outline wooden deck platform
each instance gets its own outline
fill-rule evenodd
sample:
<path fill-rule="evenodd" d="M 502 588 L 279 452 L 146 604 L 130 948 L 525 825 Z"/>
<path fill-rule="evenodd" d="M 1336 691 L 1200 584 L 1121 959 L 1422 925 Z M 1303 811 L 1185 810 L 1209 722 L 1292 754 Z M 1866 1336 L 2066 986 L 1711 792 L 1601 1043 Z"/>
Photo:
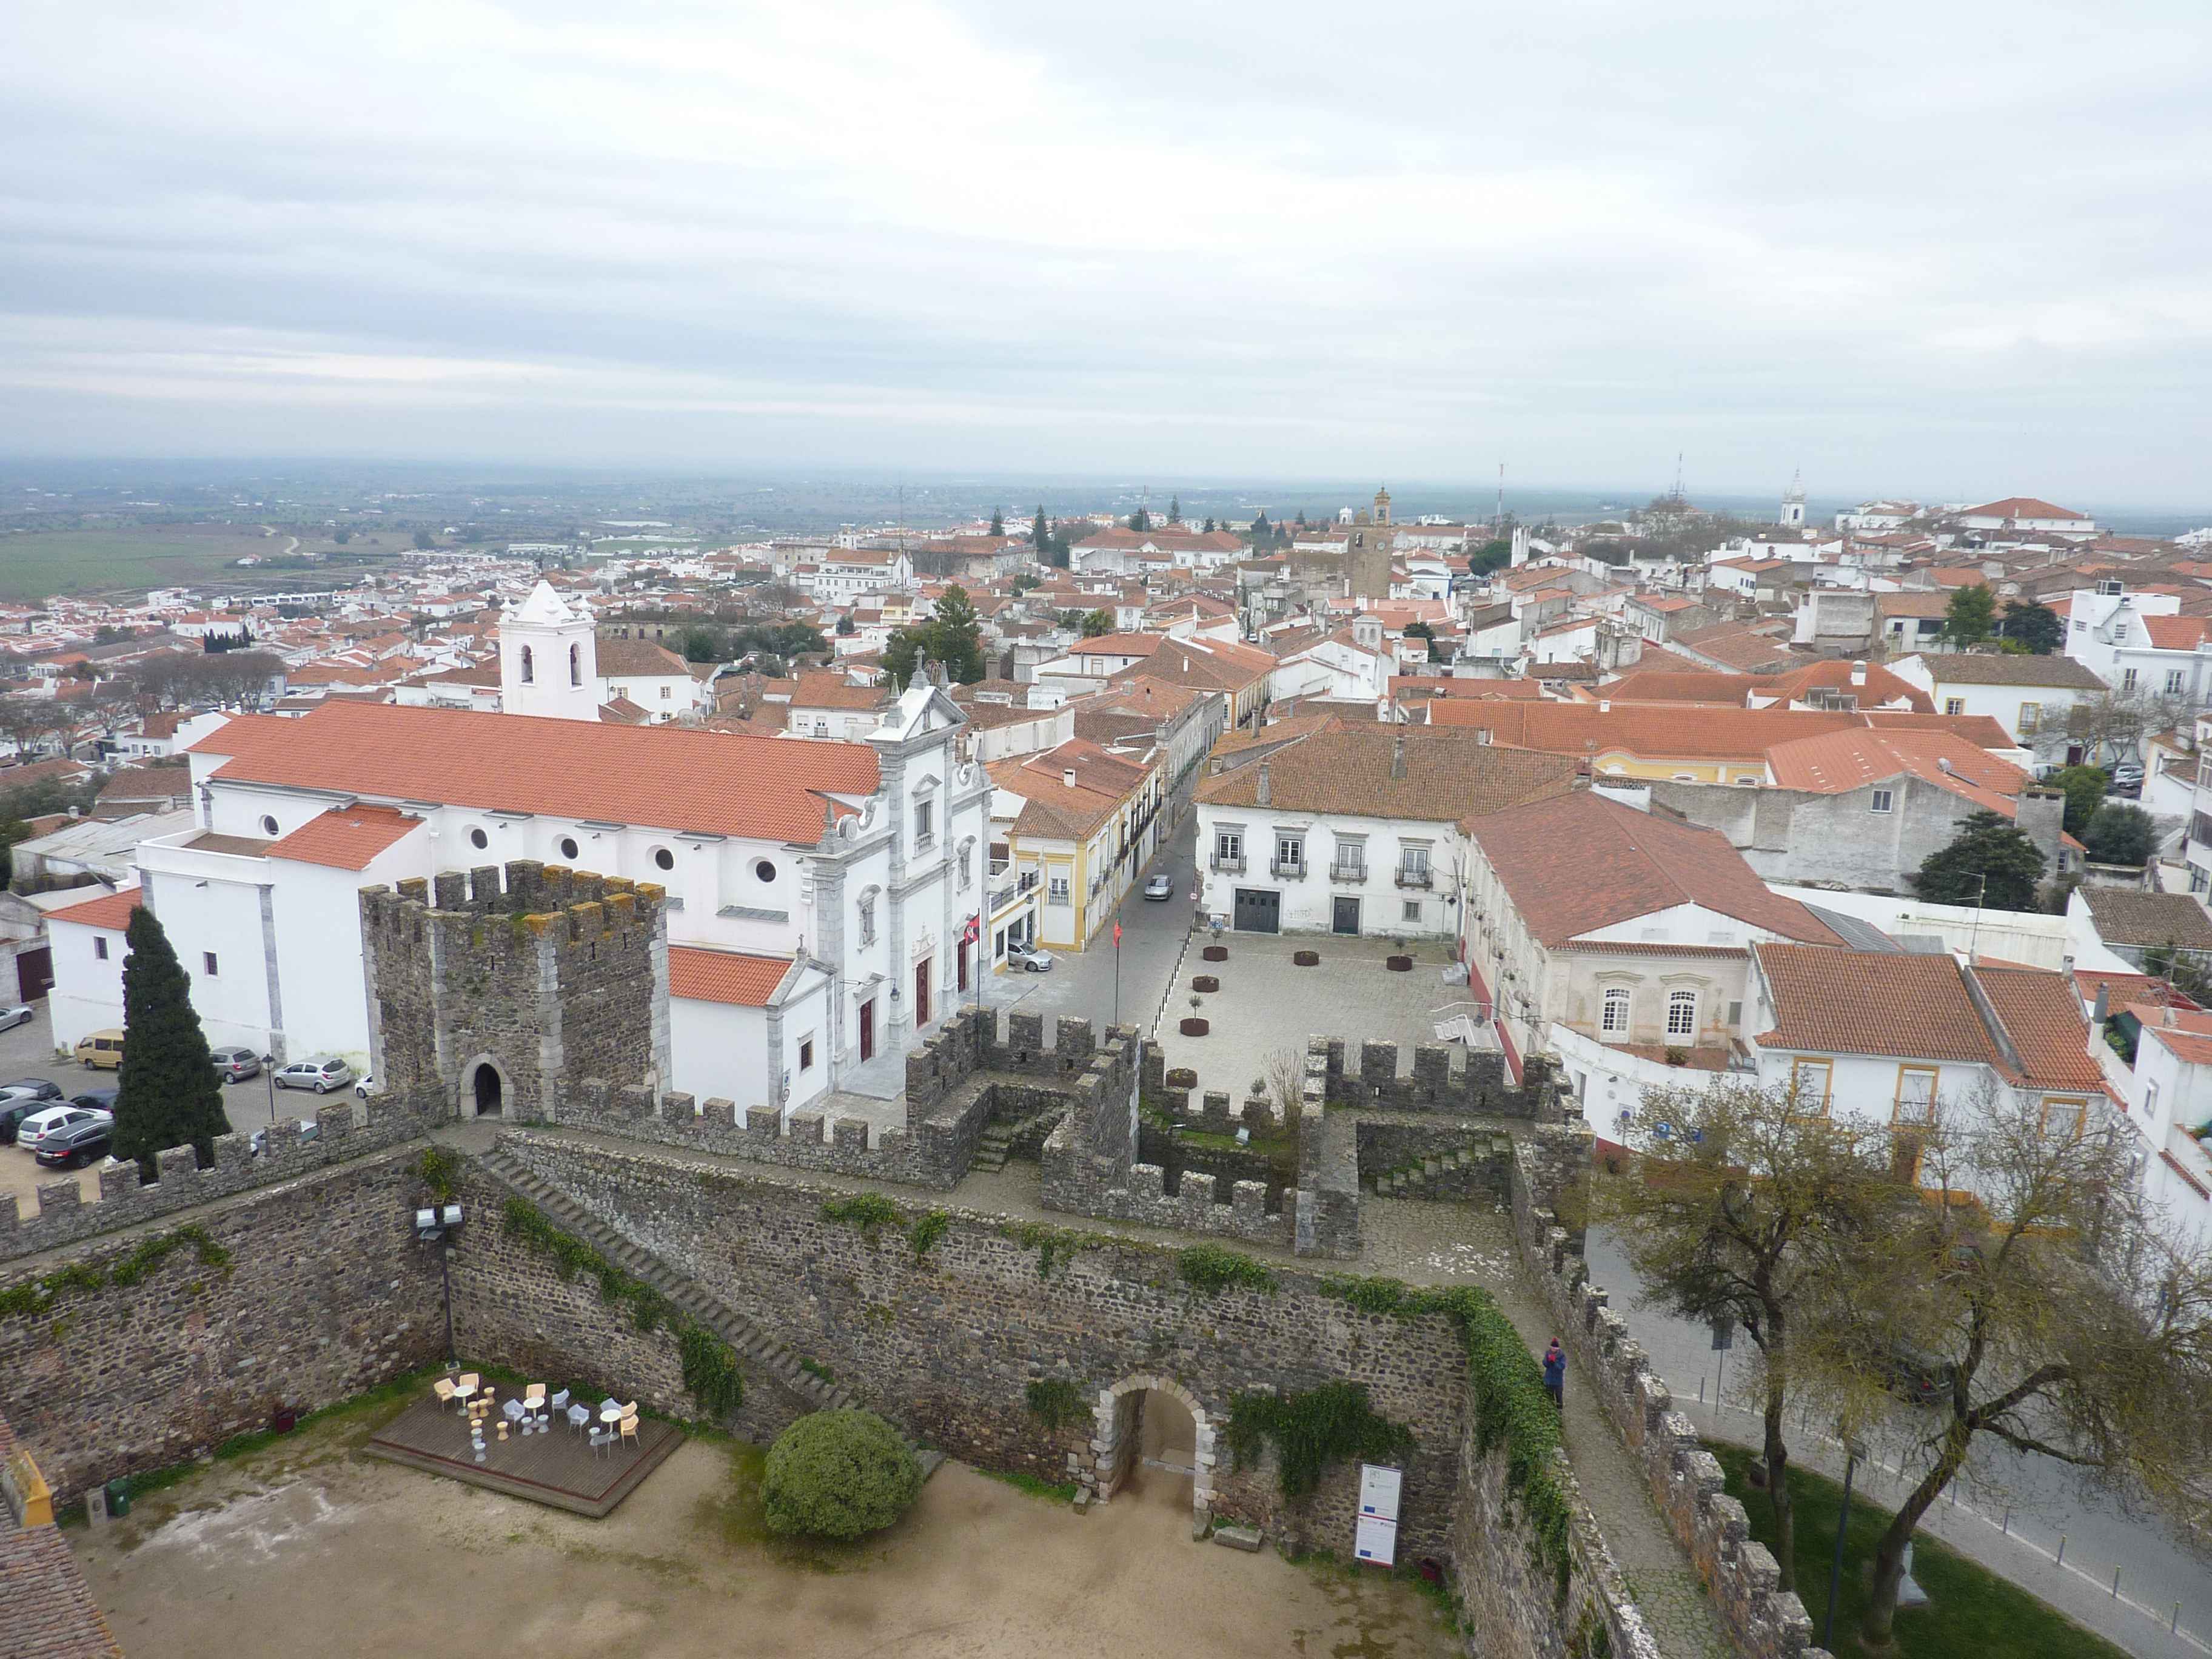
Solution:
<path fill-rule="evenodd" d="M 550 1433 L 520 1436 L 511 1431 L 504 1443 L 487 1433 L 484 1462 L 476 1463 L 465 1423 L 456 1411 L 425 1399 L 410 1406 L 368 1442 L 369 1454 L 456 1480 L 588 1516 L 601 1519 L 620 1504 L 685 1438 L 680 1431 L 653 1418 L 641 1420 L 637 1443 L 596 1451 L 556 1413 Z"/>

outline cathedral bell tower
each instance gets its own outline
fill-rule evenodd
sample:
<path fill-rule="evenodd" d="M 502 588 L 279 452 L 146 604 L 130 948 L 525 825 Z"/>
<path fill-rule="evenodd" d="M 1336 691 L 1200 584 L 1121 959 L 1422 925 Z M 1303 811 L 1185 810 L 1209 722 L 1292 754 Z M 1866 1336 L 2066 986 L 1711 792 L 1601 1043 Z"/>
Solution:
<path fill-rule="evenodd" d="M 601 698 L 597 667 L 595 624 L 586 605 L 566 600 L 542 579 L 520 606 L 503 609 L 499 629 L 501 712 L 597 722 Z"/>

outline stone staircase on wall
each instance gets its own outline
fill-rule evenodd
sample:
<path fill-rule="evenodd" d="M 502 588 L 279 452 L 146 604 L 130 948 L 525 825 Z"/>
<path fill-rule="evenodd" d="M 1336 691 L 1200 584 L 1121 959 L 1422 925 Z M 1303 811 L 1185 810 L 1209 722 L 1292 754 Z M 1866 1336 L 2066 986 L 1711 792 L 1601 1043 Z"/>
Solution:
<path fill-rule="evenodd" d="M 553 1224 L 597 1250 L 640 1282 L 649 1285 L 731 1346 L 752 1370 L 766 1374 L 811 1411 L 848 1408 L 863 1403 L 849 1389 L 824 1380 L 804 1368 L 797 1353 L 695 1281 L 671 1269 L 653 1254 L 631 1243 L 507 1153 L 495 1151 L 477 1156 L 479 1168 L 539 1208 Z"/>
<path fill-rule="evenodd" d="M 1065 1106 L 1056 1105 L 1033 1112 L 1022 1118 L 994 1120 L 986 1129 L 980 1139 L 971 1169 L 975 1171 L 994 1172 L 1000 1171 L 1025 1140 L 1030 1144 L 1026 1155 L 1032 1157 L 1048 1129 L 1065 1113 Z"/>
<path fill-rule="evenodd" d="M 1465 1200 L 1472 1195 L 1475 1178 L 1470 1170 L 1488 1160 L 1465 1148 L 1443 1153 L 1427 1155 L 1379 1174 L 1373 1179 L 1371 1189 L 1377 1197 L 1443 1200 Z"/>

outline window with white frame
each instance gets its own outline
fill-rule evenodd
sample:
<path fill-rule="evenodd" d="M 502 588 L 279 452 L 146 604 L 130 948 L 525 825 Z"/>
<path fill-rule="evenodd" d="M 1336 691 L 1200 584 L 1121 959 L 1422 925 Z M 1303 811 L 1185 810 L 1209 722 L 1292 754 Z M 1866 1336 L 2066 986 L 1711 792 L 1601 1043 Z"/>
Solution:
<path fill-rule="evenodd" d="M 1798 1115 L 1824 1116 L 1827 1111 L 1832 1066 L 1829 1060 L 1801 1060 L 1794 1061 L 1791 1081 L 1792 1104 Z"/>
<path fill-rule="evenodd" d="M 2041 708 L 2039 702 L 2024 701 L 2020 706 L 2015 731 L 2018 735 L 2031 735 L 2039 729 L 2041 716 Z"/>
<path fill-rule="evenodd" d="M 1407 844 L 1401 848 L 1401 878 L 1409 884 L 1425 884 L 1430 878 L 1430 848 L 1425 844 Z"/>
<path fill-rule="evenodd" d="M 1698 995 L 1694 991 L 1675 990 L 1669 994 L 1665 1030 L 1669 1038 L 1694 1037 L 1697 1027 Z"/>
<path fill-rule="evenodd" d="M 2136 687 L 2138 678 L 2138 671 L 2135 668 L 2131 667 L 2124 670 L 2121 690 L 2124 692 L 2132 692 Z"/>
<path fill-rule="evenodd" d="M 2178 695 L 2185 690 L 2185 671 L 2174 669 L 2168 671 L 2166 676 L 2164 690 L 2166 695 Z"/>
<path fill-rule="evenodd" d="M 1894 799 L 1893 790 L 1878 788 L 1870 792 L 1869 810 L 1872 813 L 1887 814 L 1893 812 Z"/>
<path fill-rule="evenodd" d="M 876 937 L 876 908 L 872 895 L 861 897 L 857 905 L 857 927 L 860 943 L 863 945 L 872 945 Z"/>
<path fill-rule="evenodd" d="M 1960 715 L 1966 714 L 1966 700 L 1962 697 L 1951 697 L 1946 699 L 1944 712 L 1947 715 Z"/>
<path fill-rule="evenodd" d="M 1242 836 L 1241 832 L 1224 830 L 1217 833 L 1216 858 L 1219 863 L 1232 865 L 1241 863 L 1243 857 Z"/>
<path fill-rule="evenodd" d="M 2142 1106 L 2146 1119 L 2155 1121 L 2158 1114 L 2160 1097 L 2159 1085 L 2154 1081 L 2145 1081 Z"/>
<path fill-rule="evenodd" d="M 1069 878 L 1065 873 L 1051 875 L 1048 883 L 1048 902 L 1055 905 L 1066 906 L 1070 902 Z"/>
<path fill-rule="evenodd" d="M 1276 845 L 1276 863 L 1279 872 L 1294 872 L 1303 868 L 1303 836 L 1282 834 L 1278 836 Z"/>
<path fill-rule="evenodd" d="M 1403 921 L 1409 924 L 1420 924 L 1423 920 L 1423 903 L 1418 900 L 1406 900 L 1403 904 Z"/>
<path fill-rule="evenodd" d="M 1603 995 L 1600 1031 L 1605 1035 L 1624 1035 L 1630 1028 L 1632 994 L 1626 988 L 1607 988 Z"/>

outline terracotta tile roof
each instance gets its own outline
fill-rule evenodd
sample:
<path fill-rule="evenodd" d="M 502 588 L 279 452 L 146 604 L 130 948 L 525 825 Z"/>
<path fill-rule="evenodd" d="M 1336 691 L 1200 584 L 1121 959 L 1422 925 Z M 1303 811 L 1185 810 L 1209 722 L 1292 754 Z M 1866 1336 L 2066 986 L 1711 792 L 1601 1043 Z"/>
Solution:
<path fill-rule="evenodd" d="M 1796 946 L 1760 945 L 1753 952 L 1777 1007 L 1776 1026 L 1753 1039 L 1762 1046 L 1798 1053 L 1871 1055 L 1986 1064 L 2013 1082 L 2038 1087 L 2102 1091 L 2103 1072 L 2087 1049 L 2089 1033 L 2071 977 L 2039 969 L 1981 965 L 1965 969 L 1951 954 L 1831 952 Z M 1968 975 L 1985 995 L 1996 1032 L 1976 1006 Z M 2016 1067 L 2006 1056 L 1999 1032 L 2020 1060 Z"/>
<path fill-rule="evenodd" d="M 1838 659 L 1814 663 L 1786 672 L 1763 677 L 1751 689 L 1757 696 L 1799 702 L 1817 689 L 1854 694 L 1863 708 L 1905 702 L 1913 712 L 1934 714 L 1936 706 L 1926 692 L 1878 664 L 1860 665 Z M 1863 682 L 1854 681 L 1863 667 Z"/>
<path fill-rule="evenodd" d="M 399 842 L 424 821 L 389 807 L 357 805 L 325 812 L 267 846 L 269 856 L 356 871 L 366 868 L 378 854 Z"/>
<path fill-rule="evenodd" d="M 192 747 L 195 753 L 228 757 L 215 778 L 337 792 L 400 802 L 419 801 L 811 843 L 821 836 L 826 795 L 866 795 L 878 786 L 878 757 L 866 745 L 825 741 L 805 743 L 664 725 L 632 726 L 471 711 L 328 702 L 300 719 L 252 716 L 233 720 Z"/>
<path fill-rule="evenodd" d="M 853 684 L 842 670 L 808 671 L 798 675 L 798 687 L 792 696 L 791 705 L 795 708 L 868 711 L 884 707 L 890 700 L 887 688 L 879 684 Z"/>
<path fill-rule="evenodd" d="M 1985 516 L 2014 519 L 2087 520 L 2088 515 L 2060 507 L 2039 498 L 2011 497 L 1963 509 L 1959 516 Z"/>
<path fill-rule="evenodd" d="M 65 1537 L 52 1522 L 19 1527 L 9 1514 L 0 1513 L 0 1630 L 6 1631 L 9 1659 L 121 1659 L 121 1653 Z M 0 1464 L 13 1463 L 20 1449 L 11 1427 L 0 1418 Z"/>
<path fill-rule="evenodd" d="M 2154 647 L 2164 649 L 2192 650 L 2212 632 L 2212 626 L 2203 617 L 2179 615 L 2168 617 L 2144 617 L 2142 620 Z"/>
<path fill-rule="evenodd" d="M 2069 975 L 2033 968 L 1997 968 L 1984 964 L 1972 969 L 2021 1060 L 2018 1079 L 2037 1086 L 2102 1091 L 2106 1084 L 2098 1060 L 2087 1053 L 2088 1030 Z"/>
<path fill-rule="evenodd" d="M 1920 659 L 1933 680 L 1939 685 L 1948 684 L 2061 688 L 2092 691 L 2106 690 L 2105 682 L 2087 666 L 2066 656 L 1960 652 L 1929 654 Z"/>
<path fill-rule="evenodd" d="M 1571 758 L 1484 744 L 1475 733 L 1419 726 L 1330 723 L 1273 754 L 1266 760 L 1273 809 L 1451 823 L 1569 790 L 1575 767 Z M 1249 763 L 1235 772 L 1208 779 L 1200 786 L 1199 799 L 1219 805 L 1255 806 L 1261 764 Z M 1401 740 L 1405 749 L 1404 776 L 1392 777 L 1394 752 Z M 1471 705 L 1516 710 L 1528 704 Z"/>
<path fill-rule="evenodd" d="M 2154 1036 L 2183 1060 L 2194 1064 L 2212 1063 L 2212 1014 L 2200 1011 L 2168 1008 L 2148 1001 L 2127 1006 L 2125 1011 L 2138 1018 L 2144 1036 Z"/>
<path fill-rule="evenodd" d="M 670 996 L 749 1007 L 765 1007 L 792 968 L 793 958 L 672 945 L 668 949 Z"/>
<path fill-rule="evenodd" d="M 121 931 L 127 927 L 131 913 L 139 908 L 139 891 L 135 886 L 46 913 L 47 922 L 61 921 L 108 930 Z"/>
<path fill-rule="evenodd" d="M 2150 947 L 2173 945 L 2198 949 L 2212 949 L 2212 915 L 2197 898 L 2186 893 L 2153 892 L 2113 888 L 2083 886 L 2078 890 L 2092 915 L 2100 937 L 2107 944 Z"/>
<path fill-rule="evenodd" d="M 1764 1047 L 1825 1054 L 1855 1054 L 1996 1064 L 1996 1052 L 1968 995 L 1955 959 L 1946 954 L 1840 952 L 1796 945 L 1759 945 L 1753 951 L 1776 1005 L 1776 1025 L 1754 1039 Z"/>
<path fill-rule="evenodd" d="M 1806 943 L 1830 945 L 1842 942 L 1802 903 L 1776 894 L 1760 880 L 1721 832 L 1682 823 L 1606 799 L 1595 791 L 1577 791 L 1473 819 L 1468 825 L 1531 933 L 1547 946 L 1560 946 L 1587 933 L 1684 904 L 1695 904 L 1740 920 L 1755 928 Z"/>
<path fill-rule="evenodd" d="M 1823 793 L 1843 793 L 1899 775 L 1910 775 L 1936 785 L 1988 809 L 2012 817 L 2020 792 L 2033 781 L 2027 772 L 1958 735 L 1942 731 L 1869 728 L 1833 732 L 1775 745 L 1767 751 L 1768 767 L 1777 787 Z"/>
<path fill-rule="evenodd" d="M 690 666 L 681 655 L 659 644 L 641 639 L 599 640 L 594 647 L 598 670 L 602 678 L 650 677 L 666 678 L 688 674 Z"/>

